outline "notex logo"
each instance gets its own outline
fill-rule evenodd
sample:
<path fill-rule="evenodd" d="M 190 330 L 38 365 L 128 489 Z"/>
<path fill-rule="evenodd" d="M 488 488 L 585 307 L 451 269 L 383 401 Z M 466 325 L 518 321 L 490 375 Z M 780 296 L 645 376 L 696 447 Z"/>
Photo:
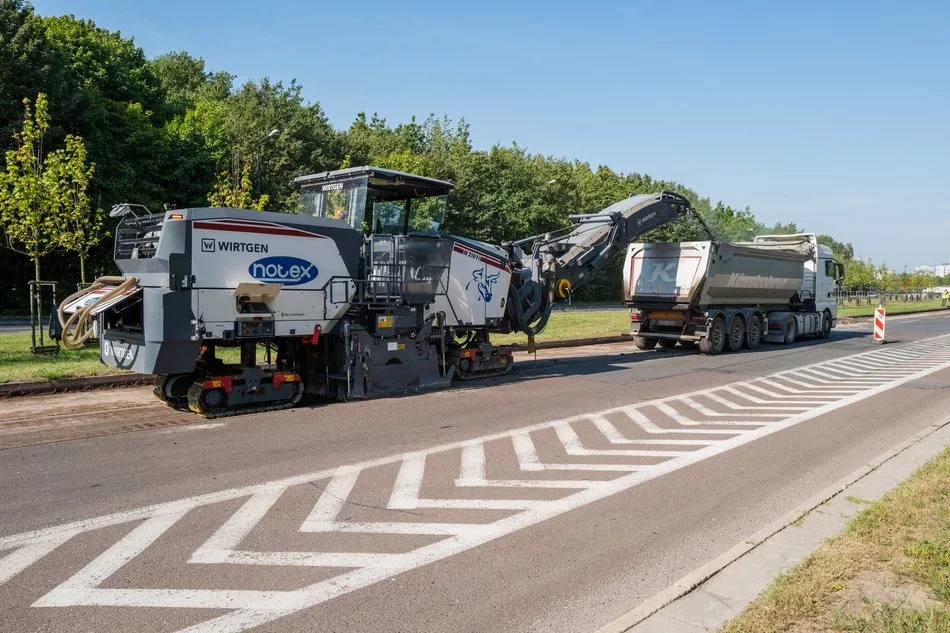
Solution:
<path fill-rule="evenodd" d="M 285 256 L 274 256 L 260 259 L 249 265 L 249 274 L 254 278 L 266 283 L 278 283 L 289 286 L 304 284 L 316 280 L 318 273 L 318 268 L 313 264 L 300 258 Z"/>

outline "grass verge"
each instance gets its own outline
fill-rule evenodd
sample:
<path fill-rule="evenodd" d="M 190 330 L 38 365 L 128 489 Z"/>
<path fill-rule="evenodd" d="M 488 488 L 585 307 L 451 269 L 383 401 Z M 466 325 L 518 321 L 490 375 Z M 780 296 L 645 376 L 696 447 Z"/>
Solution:
<path fill-rule="evenodd" d="M 536 337 L 536 341 L 544 341 L 567 340 L 598 337 L 616 336 L 628 332 L 630 328 L 630 319 L 628 310 L 575 310 L 566 312 L 558 311 L 553 312 L 545 329 Z M 525 344 L 528 338 L 524 333 L 503 335 L 493 334 L 490 339 L 494 343 L 503 345 L 510 344 Z"/>
<path fill-rule="evenodd" d="M 119 374 L 127 372 L 103 365 L 99 362 L 99 351 L 96 345 L 72 351 L 61 348 L 59 353 L 54 355 L 35 355 L 30 351 L 31 337 L 30 333 L 0 333 L 0 383 L 55 380 L 63 378 L 74 377 Z"/>
<path fill-rule="evenodd" d="M 888 315 L 919 311 L 932 311 L 941 309 L 941 302 L 938 298 L 937 300 L 917 301 L 904 302 L 902 301 L 889 301 L 885 307 Z M 848 317 L 871 316 L 874 314 L 877 304 L 872 305 L 850 306 L 839 306 L 838 313 L 838 317 Z"/>
<path fill-rule="evenodd" d="M 777 578 L 758 600 L 749 605 L 744 612 L 721 628 L 722 633 L 810 632 L 814 631 L 894 633 L 950 633 L 950 449 L 947 449 L 879 501 L 871 505 L 854 518 L 843 533 L 829 541 L 798 566 Z"/>

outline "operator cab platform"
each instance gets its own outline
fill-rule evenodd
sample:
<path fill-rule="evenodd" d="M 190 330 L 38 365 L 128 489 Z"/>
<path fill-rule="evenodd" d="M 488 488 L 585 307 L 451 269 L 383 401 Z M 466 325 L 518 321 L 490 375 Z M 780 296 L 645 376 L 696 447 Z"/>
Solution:
<path fill-rule="evenodd" d="M 434 235 L 440 232 L 447 207 L 448 195 L 455 186 L 448 182 L 379 167 L 361 166 L 297 177 L 294 182 L 300 186 L 301 198 L 301 214 L 343 221 L 355 229 L 374 234 L 405 235 Z M 373 212 L 370 224 L 364 224 L 366 211 L 371 208 Z"/>
<path fill-rule="evenodd" d="M 345 222 L 358 231 L 369 234 L 365 241 L 363 258 L 365 279 L 360 282 L 360 302 L 373 305 L 388 304 L 422 305 L 431 303 L 437 294 L 445 294 L 453 241 L 441 235 L 449 192 L 455 187 L 451 183 L 388 169 L 363 166 L 298 177 L 295 181 L 301 188 L 301 213 Z M 366 222 L 365 213 L 370 207 L 373 213 L 370 221 Z"/>

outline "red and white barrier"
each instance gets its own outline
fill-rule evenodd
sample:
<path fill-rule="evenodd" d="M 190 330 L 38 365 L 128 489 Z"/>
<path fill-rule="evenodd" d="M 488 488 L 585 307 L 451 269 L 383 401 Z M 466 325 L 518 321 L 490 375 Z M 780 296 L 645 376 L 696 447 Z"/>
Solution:
<path fill-rule="evenodd" d="M 886 321 L 886 311 L 883 306 L 879 306 L 875 312 L 873 337 L 875 342 L 881 343 L 885 343 Z"/>

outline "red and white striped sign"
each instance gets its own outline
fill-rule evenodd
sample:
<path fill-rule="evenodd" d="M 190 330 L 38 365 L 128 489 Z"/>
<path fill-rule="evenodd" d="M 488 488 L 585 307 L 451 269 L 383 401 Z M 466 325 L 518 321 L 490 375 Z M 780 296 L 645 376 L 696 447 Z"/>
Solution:
<path fill-rule="evenodd" d="M 875 311 L 874 322 L 874 330 L 873 335 L 874 341 L 883 343 L 885 340 L 885 333 L 886 311 L 883 306 L 879 306 Z"/>

